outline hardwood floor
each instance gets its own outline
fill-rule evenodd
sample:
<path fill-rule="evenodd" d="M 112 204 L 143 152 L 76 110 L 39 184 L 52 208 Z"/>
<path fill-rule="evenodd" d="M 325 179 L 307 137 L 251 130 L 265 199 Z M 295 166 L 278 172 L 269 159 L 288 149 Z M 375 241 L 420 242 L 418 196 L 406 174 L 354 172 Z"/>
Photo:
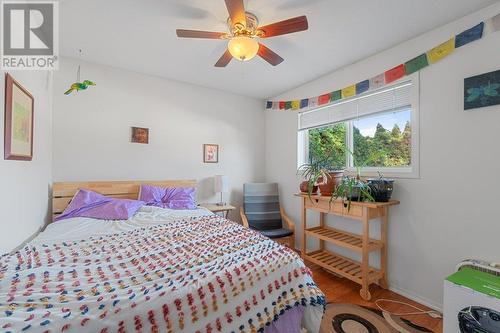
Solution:
<path fill-rule="evenodd" d="M 372 295 L 372 301 L 367 302 L 362 299 L 359 294 L 360 286 L 357 284 L 347 279 L 338 277 L 325 271 L 320 268 L 313 265 L 309 265 L 313 272 L 314 280 L 325 294 L 328 302 L 345 303 L 350 303 L 377 308 L 373 301 L 380 298 L 391 299 L 408 303 L 419 307 L 419 308 L 431 310 L 424 306 L 391 291 L 383 289 L 377 286 L 371 286 L 370 291 Z M 442 319 L 436 319 L 426 315 L 405 316 L 405 318 L 410 320 L 414 323 L 435 332 L 442 333 Z M 384 305 L 388 311 L 397 313 L 410 312 L 413 310 L 403 305 L 393 304 Z"/>

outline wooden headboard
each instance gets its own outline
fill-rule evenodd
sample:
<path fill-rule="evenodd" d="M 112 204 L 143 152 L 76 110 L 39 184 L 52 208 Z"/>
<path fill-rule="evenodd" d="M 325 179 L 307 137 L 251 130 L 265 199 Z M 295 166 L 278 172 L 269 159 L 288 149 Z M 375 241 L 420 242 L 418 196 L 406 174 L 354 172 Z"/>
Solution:
<path fill-rule="evenodd" d="M 138 199 L 140 184 L 147 184 L 164 187 L 196 187 L 196 180 L 167 180 L 163 181 L 109 181 L 87 182 L 57 182 L 53 184 L 52 204 L 53 212 L 53 219 L 60 215 L 68 205 L 76 192 L 80 189 L 88 189 L 113 198 Z"/>

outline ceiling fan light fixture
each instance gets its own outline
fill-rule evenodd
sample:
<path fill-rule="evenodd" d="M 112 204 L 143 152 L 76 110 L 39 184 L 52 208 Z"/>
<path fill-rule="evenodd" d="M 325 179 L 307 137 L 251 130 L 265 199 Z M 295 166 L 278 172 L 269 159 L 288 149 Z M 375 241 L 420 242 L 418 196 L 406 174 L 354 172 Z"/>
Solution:
<path fill-rule="evenodd" d="M 304 15 L 265 25 L 260 27 L 257 16 L 249 12 L 245 11 L 244 0 L 225 0 L 225 4 L 229 14 L 229 18 L 227 19 L 228 33 L 220 32 L 180 29 L 176 29 L 177 36 L 181 38 L 194 38 L 218 40 L 229 40 L 225 51 L 214 65 L 215 67 L 222 68 L 227 66 L 233 58 L 239 61 L 248 61 L 252 59 L 257 55 L 273 66 L 277 66 L 285 60 L 267 47 L 259 42 L 262 39 L 308 30 L 308 24 L 307 17 Z"/>
<path fill-rule="evenodd" d="M 236 59 L 240 61 L 246 61 L 250 60 L 256 56 L 258 52 L 259 48 L 259 43 L 254 39 L 250 37 L 244 36 L 238 36 L 231 38 L 228 44 L 228 49 L 231 55 Z"/>

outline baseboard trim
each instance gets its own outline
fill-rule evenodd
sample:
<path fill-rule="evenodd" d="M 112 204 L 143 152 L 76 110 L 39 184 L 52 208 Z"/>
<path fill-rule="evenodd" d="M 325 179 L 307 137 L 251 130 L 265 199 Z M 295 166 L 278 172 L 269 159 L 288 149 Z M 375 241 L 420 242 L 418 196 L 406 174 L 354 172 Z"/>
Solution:
<path fill-rule="evenodd" d="M 426 306 L 434 310 L 442 313 L 442 304 L 435 303 L 434 301 L 418 296 L 412 292 L 406 290 L 396 285 L 389 283 L 390 287 L 388 289 L 407 298 L 411 300 Z"/>

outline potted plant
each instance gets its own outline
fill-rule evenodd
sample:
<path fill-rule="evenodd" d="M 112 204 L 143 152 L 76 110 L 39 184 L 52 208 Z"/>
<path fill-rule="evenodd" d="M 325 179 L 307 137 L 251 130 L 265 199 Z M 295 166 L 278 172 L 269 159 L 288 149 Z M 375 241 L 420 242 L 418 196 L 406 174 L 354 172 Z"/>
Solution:
<path fill-rule="evenodd" d="M 347 207 L 348 211 L 350 210 L 352 201 L 359 201 L 357 202 L 366 201 L 375 201 L 371 193 L 371 189 L 369 185 L 356 177 L 344 176 L 332 196 L 332 200 L 337 199 L 347 200 Z"/>
<path fill-rule="evenodd" d="M 369 188 L 371 193 L 372 199 L 371 201 L 382 202 L 388 202 L 392 194 L 394 180 L 385 178 L 383 176 L 379 171 L 379 178 L 368 178 L 365 183 Z M 349 150 L 349 152 L 352 156 L 354 165 L 356 168 L 356 179 L 361 182 L 361 172 L 363 168 L 373 162 L 381 159 L 385 159 L 385 152 L 381 151 L 373 152 L 363 160 L 355 156 L 353 152 Z"/>
<path fill-rule="evenodd" d="M 384 178 L 382 174 L 379 172 L 379 178 L 371 178 L 367 179 L 368 185 L 370 188 L 374 198 L 378 202 L 388 202 L 392 196 L 394 180 L 390 179 Z"/>
<path fill-rule="evenodd" d="M 305 180 L 300 184 L 301 192 L 308 192 L 309 197 L 319 189 L 322 196 L 330 196 L 333 194 L 336 187 L 341 181 L 343 174 L 343 168 L 336 166 L 331 154 L 321 159 L 312 159 L 310 163 L 306 163 L 299 167 L 298 172 Z"/>
<path fill-rule="evenodd" d="M 352 151 L 348 149 L 348 153 L 352 156 L 353 163 L 356 170 L 355 176 L 343 176 L 340 183 L 337 187 L 335 192 L 332 196 L 332 200 L 337 199 L 347 200 L 347 207 L 350 211 L 351 203 L 353 201 L 369 201 L 373 202 L 375 200 L 372 194 L 372 190 L 368 183 L 362 180 L 361 173 L 364 167 L 383 156 L 383 152 L 374 152 L 364 159 L 357 157 Z"/>
<path fill-rule="evenodd" d="M 318 163 L 313 162 L 307 163 L 300 166 L 297 172 L 299 174 L 305 179 L 300 185 L 300 191 L 303 193 L 307 193 L 310 198 L 312 195 L 317 193 L 318 189 L 317 183 L 320 178 L 324 176 L 324 172 L 321 168 Z"/>
<path fill-rule="evenodd" d="M 334 192 L 336 188 L 341 182 L 343 176 L 344 170 L 326 169 L 326 175 L 320 178 L 319 181 L 318 185 L 320 192 L 322 196 L 331 196 Z"/>
<path fill-rule="evenodd" d="M 318 180 L 318 184 L 320 192 L 322 196 L 332 196 L 335 191 L 336 187 L 340 184 L 344 173 L 345 161 L 345 152 L 343 149 L 331 147 L 325 152 L 323 159 L 321 159 L 319 163 L 324 172 L 325 175 Z"/>
<path fill-rule="evenodd" d="M 310 163 L 306 163 L 299 167 L 298 172 L 305 180 L 300 184 L 300 189 L 302 193 L 308 193 L 309 198 L 318 191 L 319 185 L 323 180 L 329 177 L 328 171 L 324 167 L 321 161 L 312 160 Z"/>

